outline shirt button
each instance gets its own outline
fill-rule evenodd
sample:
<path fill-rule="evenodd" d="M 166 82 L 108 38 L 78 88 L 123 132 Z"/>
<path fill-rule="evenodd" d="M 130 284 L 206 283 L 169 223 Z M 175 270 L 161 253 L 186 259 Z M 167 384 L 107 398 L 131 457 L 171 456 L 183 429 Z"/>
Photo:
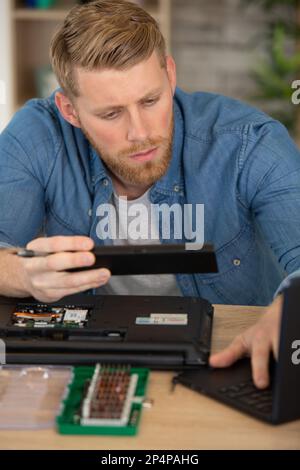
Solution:
<path fill-rule="evenodd" d="M 92 209 L 89 209 L 88 212 L 88 216 L 91 217 L 92 215 Z"/>
<path fill-rule="evenodd" d="M 103 185 L 106 186 L 108 186 L 109 183 L 107 179 L 104 179 L 103 181 Z"/>
<path fill-rule="evenodd" d="M 175 185 L 173 188 L 175 192 L 179 192 L 180 188 L 178 185 Z"/>
<path fill-rule="evenodd" d="M 241 262 L 241 260 L 237 258 L 233 260 L 233 264 L 236 266 L 240 266 Z"/>

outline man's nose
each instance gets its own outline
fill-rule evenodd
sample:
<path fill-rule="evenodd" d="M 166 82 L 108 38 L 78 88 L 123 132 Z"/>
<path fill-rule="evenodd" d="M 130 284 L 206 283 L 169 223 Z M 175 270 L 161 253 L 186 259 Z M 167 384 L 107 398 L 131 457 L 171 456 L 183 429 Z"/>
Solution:
<path fill-rule="evenodd" d="M 148 137 L 148 132 L 145 124 L 141 115 L 138 111 L 135 111 L 130 114 L 128 128 L 128 136 L 127 136 L 129 141 L 145 141 L 149 136 Z"/>

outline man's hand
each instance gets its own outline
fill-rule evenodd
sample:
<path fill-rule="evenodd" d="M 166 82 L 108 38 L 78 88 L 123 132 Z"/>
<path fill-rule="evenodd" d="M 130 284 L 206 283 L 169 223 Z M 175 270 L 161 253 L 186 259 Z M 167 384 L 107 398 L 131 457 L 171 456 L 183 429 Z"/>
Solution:
<path fill-rule="evenodd" d="M 283 296 L 279 295 L 268 308 L 260 320 L 254 325 L 241 334 L 237 336 L 227 348 L 222 351 L 211 356 L 209 362 L 212 367 L 226 367 L 231 365 L 236 361 L 244 356 L 251 355 L 252 374 L 255 385 L 259 388 L 266 388 L 269 384 L 269 356 L 271 351 L 277 359 L 281 316 L 283 300 Z"/>
<path fill-rule="evenodd" d="M 51 252 L 53 254 L 43 257 L 24 258 L 20 260 L 21 277 L 26 291 L 37 299 L 44 302 L 53 302 L 58 300 L 65 296 L 90 289 L 99 287 L 107 282 L 110 276 L 110 271 L 106 269 L 94 269 L 73 273 L 65 272 L 67 269 L 93 265 L 95 261 L 95 255 L 89 251 L 95 246 L 93 240 L 87 237 L 81 236 L 56 236 L 36 239 L 27 244 L 26 248 L 31 250 Z"/>

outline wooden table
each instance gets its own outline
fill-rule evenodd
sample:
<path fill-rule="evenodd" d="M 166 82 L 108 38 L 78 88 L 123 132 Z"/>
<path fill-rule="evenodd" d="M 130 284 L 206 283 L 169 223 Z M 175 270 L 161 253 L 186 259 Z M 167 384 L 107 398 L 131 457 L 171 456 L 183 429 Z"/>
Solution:
<path fill-rule="evenodd" d="M 60 436 L 55 430 L 29 431 L 0 431 L 0 449 L 7 449 L 104 449 L 108 450 L 121 449 L 147 450 L 156 449 L 166 450 L 171 449 L 181 450 L 196 449 L 300 449 L 300 420 L 280 426 L 271 426 L 249 417 L 182 386 L 178 384 L 175 391 L 171 392 L 171 379 L 174 374 L 170 372 L 151 372 L 147 396 L 155 401 L 152 408 L 143 410 L 142 418 L 138 437 L 120 437 Z M 247 327 L 254 323 L 262 312 L 261 308 L 253 307 L 221 306 L 217 305 L 215 309 L 215 316 L 213 334 L 213 351 L 217 351 L 227 345 L 234 336 Z"/>

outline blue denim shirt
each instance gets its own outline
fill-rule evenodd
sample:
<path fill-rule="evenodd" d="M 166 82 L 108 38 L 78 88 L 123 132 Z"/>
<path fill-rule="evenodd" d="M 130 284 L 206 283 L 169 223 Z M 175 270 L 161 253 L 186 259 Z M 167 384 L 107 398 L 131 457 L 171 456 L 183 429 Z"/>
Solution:
<path fill-rule="evenodd" d="M 200 92 L 188 94 L 177 88 L 174 100 L 174 137 L 171 163 L 165 175 L 153 185 L 149 193 L 152 204 L 192 204 L 201 203 L 205 205 L 205 242 L 214 242 L 220 272 L 212 274 L 177 275 L 177 282 L 184 296 L 200 295 L 215 303 L 265 305 L 269 303 L 284 276 L 300 268 L 300 154 L 284 127 L 278 122 L 258 110 L 240 102 L 221 95 Z M 74 127 L 64 120 L 57 109 L 53 95 L 47 99 L 35 99 L 28 102 L 14 117 L 0 137 L 0 240 L 2 244 L 24 246 L 43 230 L 46 235 L 88 235 L 98 244 L 104 243 L 96 235 L 97 218 L 96 211 L 98 206 L 109 201 L 113 190 L 112 183 L 99 156 L 86 139 L 80 129 Z"/>

